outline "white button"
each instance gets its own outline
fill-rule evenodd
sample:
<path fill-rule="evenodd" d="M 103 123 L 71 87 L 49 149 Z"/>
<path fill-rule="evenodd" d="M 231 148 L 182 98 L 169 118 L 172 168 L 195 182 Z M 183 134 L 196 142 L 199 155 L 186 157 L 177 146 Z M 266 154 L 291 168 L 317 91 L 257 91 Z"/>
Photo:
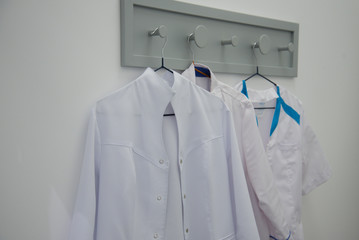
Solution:
<path fill-rule="evenodd" d="M 159 161 L 160 164 L 163 164 L 164 162 L 163 158 L 162 160 L 161 158 Z"/>
<path fill-rule="evenodd" d="M 157 200 L 159 201 L 163 198 L 161 196 L 157 196 Z"/>
<path fill-rule="evenodd" d="M 156 232 L 153 237 L 153 238 L 157 239 L 159 236 Z"/>

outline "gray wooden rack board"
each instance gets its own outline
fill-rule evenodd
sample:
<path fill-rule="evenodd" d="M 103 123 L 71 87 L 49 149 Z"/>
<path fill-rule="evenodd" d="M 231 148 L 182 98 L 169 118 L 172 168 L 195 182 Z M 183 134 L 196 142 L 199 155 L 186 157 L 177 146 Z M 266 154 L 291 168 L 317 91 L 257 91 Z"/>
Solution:
<path fill-rule="evenodd" d="M 164 48 L 165 66 L 172 69 L 183 70 L 187 68 L 192 61 L 192 50 L 194 54 L 195 62 L 207 65 L 215 72 L 250 74 L 254 73 L 258 64 L 260 74 L 271 76 L 297 77 L 298 52 L 299 24 L 295 23 L 260 17 L 180 2 L 165 0 L 121 0 L 121 60 L 122 66 L 146 67 L 161 67 L 161 52 L 165 39 L 158 36 L 148 36 L 149 32 L 162 25 L 166 26 L 168 30 L 166 47 Z M 208 32 L 200 37 L 208 42 L 205 47 L 200 48 L 192 41 L 188 43 L 188 36 L 200 25 L 204 25 Z M 266 39 L 265 43 L 268 53 L 263 55 L 258 48 L 252 48 L 253 44 L 258 41 L 265 34 L 270 40 Z M 230 39 L 233 36 L 237 36 L 238 46 L 222 45 L 220 41 Z M 293 44 L 289 47 L 291 51 L 287 51 L 286 47 L 289 43 Z M 286 50 L 280 51 L 280 47 Z"/>

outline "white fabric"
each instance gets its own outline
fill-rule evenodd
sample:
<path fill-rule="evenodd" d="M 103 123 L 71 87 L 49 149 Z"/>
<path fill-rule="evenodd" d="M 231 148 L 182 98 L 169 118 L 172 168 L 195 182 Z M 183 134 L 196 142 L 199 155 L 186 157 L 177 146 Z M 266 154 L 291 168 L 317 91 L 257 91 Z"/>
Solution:
<path fill-rule="evenodd" d="M 293 108 L 296 112 L 300 114 L 300 124 L 294 121 L 281 107 L 278 124 L 271 136 L 268 136 L 272 121 L 273 115 L 273 110 L 265 110 L 262 116 L 257 115 L 258 123 L 261 131 L 261 135 L 268 139 L 264 142 L 266 149 L 266 153 L 272 169 L 274 178 L 289 222 L 292 233 L 290 240 L 304 240 L 301 219 L 302 199 L 302 195 L 308 194 L 312 190 L 328 180 L 331 175 L 331 170 L 327 162 L 317 139 L 313 131 L 306 121 L 301 101 L 282 87 L 279 87 L 281 96 L 287 105 Z M 249 99 L 256 106 L 268 103 L 273 106 L 278 95 L 275 88 L 260 91 L 247 88 Z M 242 91 L 242 83 L 235 86 L 238 91 Z"/>
<path fill-rule="evenodd" d="M 149 67 L 141 76 L 119 90 L 97 102 L 92 111 L 88 133 L 88 137 L 70 234 L 70 240 L 127 240 L 164 239 L 168 203 L 169 185 L 169 157 L 163 141 L 163 113 L 170 102 L 174 110 L 178 131 L 178 158 L 183 163 L 178 163 L 180 167 L 180 175 L 181 192 L 187 196 L 182 201 L 183 234 L 186 240 L 255 240 L 259 239 L 252 210 L 231 116 L 229 110 L 221 100 L 205 91 L 175 72 L 172 88 Z"/>
<path fill-rule="evenodd" d="M 272 172 L 267 159 L 257 127 L 254 110 L 252 104 L 244 95 L 233 88 L 217 80 L 215 76 L 206 65 L 196 64 L 192 65 L 181 74 L 190 80 L 205 88 L 212 93 L 223 100 L 231 112 L 234 120 L 236 134 L 246 176 L 252 204 L 258 229 L 260 234 L 261 240 L 268 240 L 270 235 L 278 239 L 287 239 L 289 233 L 289 229 L 282 206 L 279 199 L 278 192 L 274 183 Z M 195 77 L 195 66 L 207 68 L 210 72 L 210 78 L 202 77 Z"/>
<path fill-rule="evenodd" d="M 168 195 L 167 200 L 167 208 L 164 239 L 179 240 L 183 240 L 184 238 L 182 212 L 182 195 L 180 183 L 180 175 L 178 154 L 178 139 L 177 124 L 175 116 L 169 116 L 163 118 L 163 128 L 162 128 L 164 144 L 165 148 L 168 155 L 169 163 Z M 171 113 L 171 110 L 167 111 Z M 159 195 L 158 198 L 162 198 Z"/>

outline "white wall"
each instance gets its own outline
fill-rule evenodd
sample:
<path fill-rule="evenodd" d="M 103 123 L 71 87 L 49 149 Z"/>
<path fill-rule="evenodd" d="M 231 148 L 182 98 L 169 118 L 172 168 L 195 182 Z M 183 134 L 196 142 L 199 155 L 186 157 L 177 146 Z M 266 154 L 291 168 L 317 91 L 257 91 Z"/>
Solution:
<path fill-rule="evenodd" d="M 92 0 L 53 0 L 0 0 L 0 236 L 0 240 L 20 240 L 25 239 L 48 240 L 59 240 L 66 239 L 69 221 L 72 212 L 80 167 L 89 110 L 96 100 L 130 81 L 139 75 L 144 69 L 120 67 L 120 43 L 119 0 L 96 1 Z M 304 208 L 303 217 L 306 239 L 359 239 L 359 157 L 359 106 L 359 43 L 359 4 L 358 0 L 327 1 L 259 0 L 185 0 L 193 3 L 228 10 L 296 22 L 300 23 L 299 76 L 293 79 L 271 78 L 300 97 L 305 104 L 307 115 L 321 142 L 334 172 L 331 180 L 304 198 Z M 218 78 L 231 84 L 240 80 L 243 76 L 228 74 L 217 74 Z M 253 79 L 249 84 L 253 87 L 262 87 L 263 80 Z"/>

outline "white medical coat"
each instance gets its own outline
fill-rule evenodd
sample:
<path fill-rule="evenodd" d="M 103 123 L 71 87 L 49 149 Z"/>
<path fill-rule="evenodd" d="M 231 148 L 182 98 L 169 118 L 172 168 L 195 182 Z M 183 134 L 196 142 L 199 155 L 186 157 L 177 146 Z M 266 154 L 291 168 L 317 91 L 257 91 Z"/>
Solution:
<path fill-rule="evenodd" d="M 262 107 L 275 106 L 275 110 L 257 110 L 256 114 L 258 121 L 258 125 L 266 150 L 267 157 L 272 169 L 274 178 L 290 225 L 291 235 L 290 239 L 295 240 L 303 240 L 303 229 L 301 219 L 302 199 L 302 195 L 308 194 L 312 190 L 328 180 L 331 175 L 331 170 L 325 157 L 317 138 L 312 129 L 308 124 L 305 118 L 302 104 L 300 100 L 288 91 L 282 87 L 259 90 L 247 89 L 245 80 L 235 86 L 237 90 L 246 92 L 246 94 L 255 107 Z"/>
<path fill-rule="evenodd" d="M 278 191 L 274 182 L 272 171 L 268 162 L 256 122 L 254 109 L 252 104 L 245 95 L 231 87 L 217 80 L 212 71 L 205 65 L 196 63 L 195 65 L 193 64 L 181 74 L 201 86 L 223 100 L 232 113 L 235 129 L 247 182 L 257 225 L 261 240 L 268 240 L 270 236 L 280 239 L 287 239 L 290 231 L 283 208 L 280 202 Z M 195 71 L 195 66 L 207 69 L 210 73 L 210 78 L 204 77 L 200 77 L 196 78 Z"/>
<path fill-rule="evenodd" d="M 175 72 L 172 87 L 149 67 L 141 76 L 116 92 L 98 101 L 92 111 L 89 126 L 85 153 L 70 234 L 70 240 L 130 240 L 163 239 L 166 228 L 166 219 L 168 191 L 169 167 L 168 155 L 164 146 L 162 131 L 163 115 L 168 104 L 172 105 L 178 125 L 178 163 L 180 174 L 181 190 L 182 200 L 183 234 L 186 240 L 255 240 L 259 239 L 240 158 L 232 121 L 229 110 L 221 100 L 205 91 Z"/>

